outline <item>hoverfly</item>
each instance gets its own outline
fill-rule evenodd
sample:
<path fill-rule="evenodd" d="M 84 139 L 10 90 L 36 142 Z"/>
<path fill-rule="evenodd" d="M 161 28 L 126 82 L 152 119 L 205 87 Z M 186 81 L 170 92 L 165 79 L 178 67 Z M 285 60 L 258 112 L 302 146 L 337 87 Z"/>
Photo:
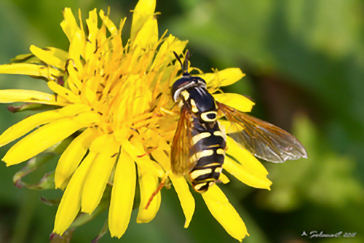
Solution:
<path fill-rule="evenodd" d="M 174 52 L 176 59 L 180 62 L 183 72 L 182 77 L 175 81 L 171 89 L 171 94 L 175 103 L 178 103 L 181 108 L 181 114 L 173 140 L 171 155 L 171 165 L 173 173 L 180 175 L 189 175 L 190 182 L 195 190 L 201 193 L 207 191 L 209 187 L 216 183 L 220 176 L 224 162 L 226 146 L 225 136 L 221 130 L 217 120 L 220 116 L 224 116 L 231 124 L 233 132 L 228 135 L 257 157 L 275 163 L 283 162 L 287 160 L 295 160 L 302 157 L 307 159 L 307 154 L 305 149 L 301 143 L 292 135 L 280 128 L 269 123 L 239 111 L 229 106 L 216 101 L 213 97 L 207 90 L 205 80 L 199 77 L 190 75 L 188 71 L 188 63 L 189 53 L 187 50 L 184 66 L 176 53 Z"/>

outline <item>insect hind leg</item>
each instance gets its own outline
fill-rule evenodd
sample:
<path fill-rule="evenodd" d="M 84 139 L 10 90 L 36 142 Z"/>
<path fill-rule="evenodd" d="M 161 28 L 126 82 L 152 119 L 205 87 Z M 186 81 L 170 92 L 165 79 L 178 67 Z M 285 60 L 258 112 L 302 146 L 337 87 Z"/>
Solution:
<path fill-rule="evenodd" d="M 168 178 L 169 174 L 171 171 L 166 171 L 166 172 L 159 185 L 157 188 L 152 194 L 147 203 L 145 207 L 145 209 L 149 209 L 148 208 L 151 203 L 153 199 L 158 193 L 165 185 Z"/>

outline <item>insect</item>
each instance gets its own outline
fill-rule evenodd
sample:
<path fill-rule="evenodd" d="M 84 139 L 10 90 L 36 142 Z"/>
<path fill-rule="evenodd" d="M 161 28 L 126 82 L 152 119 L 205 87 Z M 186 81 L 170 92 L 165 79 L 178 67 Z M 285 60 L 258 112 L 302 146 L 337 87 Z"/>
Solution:
<path fill-rule="evenodd" d="M 174 102 L 178 103 L 181 108 L 181 114 L 173 140 L 171 155 L 171 165 L 173 173 L 180 175 L 189 175 L 192 186 L 196 191 L 202 193 L 218 181 L 222 170 L 225 156 L 226 146 L 225 136 L 221 130 L 217 120 L 220 116 L 224 116 L 230 123 L 233 129 L 228 135 L 257 157 L 275 163 L 283 162 L 287 160 L 295 160 L 302 157 L 307 159 L 307 154 L 305 149 L 301 143 L 292 135 L 278 127 L 242 112 L 222 103 L 216 101 L 213 97 L 207 90 L 205 80 L 199 77 L 190 75 L 188 71 L 188 63 L 189 53 L 187 50 L 184 66 L 176 53 L 174 52 L 177 59 L 180 63 L 183 71 L 182 77 L 175 81 L 172 86 L 171 93 Z"/>

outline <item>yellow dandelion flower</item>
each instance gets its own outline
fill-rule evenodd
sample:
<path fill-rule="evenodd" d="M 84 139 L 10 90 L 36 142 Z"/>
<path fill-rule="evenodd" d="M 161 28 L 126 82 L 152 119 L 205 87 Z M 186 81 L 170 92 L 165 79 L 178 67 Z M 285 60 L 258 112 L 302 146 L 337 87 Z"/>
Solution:
<path fill-rule="evenodd" d="M 54 233 L 61 235 L 69 228 L 80 213 L 93 214 L 110 188 L 108 225 L 111 236 L 120 238 L 126 231 L 134 205 L 135 193 L 138 179 L 140 201 L 137 218 L 138 223 L 149 223 L 158 212 L 161 200 L 161 193 L 158 189 L 161 179 L 169 178 L 178 196 L 186 219 L 184 227 L 188 227 L 195 209 L 195 203 L 188 184 L 189 180 L 177 173 L 171 172 L 171 146 L 181 112 L 171 96 L 171 86 L 178 79 L 177 75 L 181 68 L 173 53 L 181 55 L 187 43 L 164 33 L 160 39 L 155 14 L 155 0 L 140 0 L 134 9 L 130 39 L 124 45 L 122 41 L 122 30 L 126 19 L 122 19 L 117 27 L 104 12 L 91 11 L 86 21 L 87 35 L 80 16 L 80 25 L 68 7 L 63 10 L 64 21 L 60 24 L 70 43 L 69 50 L 65 51 L 51 47 L 46 48 L 30 47 L 31 54 L 18 56 L 15 63 L 0 66 L 0 73 L 29 75 L 46 81 L 51 93 L 46 93 L 33 90 L 0 90 L 0 103 L 24 102 L 27 104 L 15 110 L 37 109 L 49 106 L 48 110 L 30 116 L 6 130 L 0 137 L 0 147 L 23 137 L 13 145 L 2 159 L 8 166 L 18 164 L 33 158 L 68 139 L 54 172 L 54 187 L 64 190 L 55 218 Z M 251 187 L 270 189 L 271 182 L 266 177 L 267 171 L 257 159 L 230 136 L 226 136 L 227 150 L 223 169 Z M 232 237 L 240 241 L 248 234 L 243 221 L 217 185 L 212 186 L 202 196 L 210 212 Z M 254 103 L 243 96 L 218 92 L 220 87 L 232 84 L 244 76 L 240 69 L 232 68 L 221 71 L 199 75 L 207 83 L 207 89 L 218 103 L 224 104 L 235 112 L 250 112 Z M 230 125 L 227 121 L 221 119 L 220 123 L 223 131 L 241 132 L 244 128 Z M 227 184 L 228 178 L 222 173 L 219 180 Z"/>

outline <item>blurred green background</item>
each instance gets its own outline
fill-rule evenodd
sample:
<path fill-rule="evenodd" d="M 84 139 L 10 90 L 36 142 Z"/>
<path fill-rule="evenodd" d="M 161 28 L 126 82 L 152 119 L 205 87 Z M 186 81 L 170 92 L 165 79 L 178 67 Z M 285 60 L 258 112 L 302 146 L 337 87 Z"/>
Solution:
<path fill-rule="evenodd" d="M 160 34 L 166 30 L 183 40 L 189 40 L 188 48 L 192 54 L 191 59 L 192 65 L 208 73 L 213 67 L 220 70 L 230 67 L 240 67 L 247 75 L 243 80 L 224 90 L 246 95 L 256 102 L 253 115 L 275 124 L 295 134 L 307 148 L 309 158 L 278 164 L 263 162 L 270 173 L 268 177 L 273 183 L 270 191 L 251 188 L 230 177 L 232 182 L 222 188 L 247 225 L 250 236 L 244 239 L 244 243 L 285 242 L 364 242 L 364 94 L 364 2 L 359 0 L 285 0 L 281 1 L 217 0 L 157 0 L 157 6 Z M 124 33 L 130 31 L 131 17 L 130 10 L 136 6 L 137 0 L 0 0 L 0 64 L 7 63 L 18 54 L 29 53 L 29 46 L 33 44 L 40 47 L 52 46 L 67 50 L 68 42 L 59 25 L 63 18 L 61 9 L 71 7 L 75 15 L 79 7 L 85 20 L 89 11 L 95 8 L 106 10 L 110 5 L 111 11 L 110 18 L 117 24 L 122 16 L 128 17 Z M 52 229 L 56 207 L 47 206 L 38 199 L 42 196 L 53 198 L 59 196 L 61 192 L 36 191 L 16 188 L 12 182 L 12 177 L 23 165 L 8 167 L 0 163 L 0 242 L 47 242 Z M 135 224 L 135 211 L 128 229 L 120 242 L 235 242 L 212 217 L 200 196 L 196 194 L 196 212 L 189 228 L 183 229 L 184 219 L 175 191 L 163 189 L 160 211 L 152 222 L 147 224 Z M 44 82 L 21 76 L 0 75 L 0 88 L 17 88 L 45 90 Z M 101 229 L 106 217 L 105 213 L 75 231 L 72 242 L 90 242 Z M 13 114 L 7 111 L 6 105 L 0 105 L 0 132 L 31 113 Z M 311 230 L 328 234 L 342 232 L 340 238 L 310 238 Z M 99 242 L 118 242 L 107 233 Z M 34 176 L 39 177 L 53 166 L 55 162 L 49 166 Z M 0 148 L 1 158 L 11 146 Z M 355 237 L 344 238 L 344 233 L 356 233 Z M 305 231 L 308 236 L 301 236 Z"/>

